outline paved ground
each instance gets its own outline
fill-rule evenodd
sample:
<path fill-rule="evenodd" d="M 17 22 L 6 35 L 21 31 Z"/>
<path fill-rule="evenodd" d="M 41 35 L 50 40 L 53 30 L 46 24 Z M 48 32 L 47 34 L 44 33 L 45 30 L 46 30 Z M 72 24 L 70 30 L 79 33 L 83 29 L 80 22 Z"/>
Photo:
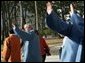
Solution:
<path fill-rule="evenodd" d="M 45 62 L 60 62 L 59 57 L 58 55 L 53 55 L 51 56 L 46 56 L 46 58 Z"/>
<path fill-rule="evenodd" d="M 62 43 L 60 42 L 61 43 L 56 43 L 52 45 L 51 44 L 49 45 L 51 54 L 53 55 L 50 56 L 46 56 L 46 58 L 45 62 L 60 62 L 59 55 L 59 48 L 61 47 Z"/>
<path fill-rule="evenodd" d="M 45 62 L 60 62 L 59 58 L 58 54 L 59 56 L 59 49 L 62 43 L 62 40 L 60 39 L 51 39 L 47 40 L 47 43 L 50 49 L 51 56 L 46 56 L 46 58 Z M 2 58 L 1 59 L 2 61 Z"/>

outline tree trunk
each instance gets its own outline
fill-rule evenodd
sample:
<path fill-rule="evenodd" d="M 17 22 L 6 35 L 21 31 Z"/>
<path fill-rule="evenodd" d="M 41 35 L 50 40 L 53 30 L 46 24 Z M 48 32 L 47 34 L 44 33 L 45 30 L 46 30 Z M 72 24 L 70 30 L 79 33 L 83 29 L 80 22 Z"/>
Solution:
<path fill-rule="evenodd" d="M 6 9 L 4 7 L 6 6 L 2 5 L 2 13 L 3 25 L 2 36 L 2 44 L 4 39 L 5 33 L 5 25 L 4 27 L 5 23 L 5 16 L 4 18 L 5 14 L 4 15 L 5 11 L 4 9 Z M 5 2 L 2 2 L 2 4 L 5 4 Z"/>
<path fill-rule="evenodd" d="M 21 29 L 23 24 L 22 19 L 22 8 L 21 1 L 19 1 L 20 9 L 20 15 L 21 27 L 20 25 Z"/>
<path fill-rule="evenodd" d="M 38 19 L 37 8 L 37 2 L 35 1 L 34 0 L 35 4 L 35 9 L 36 21 L 36 30 L 38 30 Z"/>

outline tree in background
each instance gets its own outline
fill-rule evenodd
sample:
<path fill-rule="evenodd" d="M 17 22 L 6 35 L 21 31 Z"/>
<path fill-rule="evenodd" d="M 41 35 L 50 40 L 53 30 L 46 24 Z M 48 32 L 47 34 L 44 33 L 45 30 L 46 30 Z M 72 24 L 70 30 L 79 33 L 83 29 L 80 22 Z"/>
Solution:
<path fill-rule="evenodd" d="M 22 28 L 25 23 L 31 23 L 34 27 L 36 30 L 36 24 L 38 24 L 38 28 L 39 32 L 41 32 L 42 35 L 46 34 L 46 35 L 50 34 L 53 35 L 56 33 L 54 32 L 53 32 L 49 29 L 48 28 L 46 25 L 45 19 L 46 15 L 46 1 L 36 1 L 36 10 L 35 7 L 35 1 L 1 1 L 1 19 L 2 17 L 1 22 L 1 34 L 2 40 L 1 38 L 2 42 L 6 36 L 8 36 L 9 31 L 12 27 L 12 19 L 14 18 L 15 20 L 21 28 Z M 56 12 L 61 18 L 62 19 L 66 20 L 67 16 L 66 18 L 65 16 L 70 13 L 68 12 L 69 10 L 69 5 L 71 2 L 75 2 L 73 1 L 52 1 L 53 5 L 53 7 Z M 82 17 L 84 14 L 84 1 L 74 1 L 77 2 L 77 9 L 78 11 L 81 15 Z M 36 18 L 37 18 L 37 22 L 36 23 Z M 35 12 L 37 9 L 37 13 Z M 35 17 L 36 15 L 37 17 Z"/>

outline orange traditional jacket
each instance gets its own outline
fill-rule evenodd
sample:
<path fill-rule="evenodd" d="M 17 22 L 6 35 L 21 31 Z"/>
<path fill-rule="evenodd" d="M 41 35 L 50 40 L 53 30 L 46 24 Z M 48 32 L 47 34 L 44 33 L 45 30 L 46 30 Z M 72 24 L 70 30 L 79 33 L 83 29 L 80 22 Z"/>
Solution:
<path fill-rule="evenodd" d="M 41 53 L 41 55 L 47 54 L 46 53 L 47 50 L 49 53 L 50 50 L 47 44 L 46 43 L 45 39 L 41 37 L 40 39 L 40 43 Z"/>
<path fill-rule="evenodd" d="M 3 50 L 2 55 L 5 61 L 8 62 L 21 62 L 21 51 L 20 38 L 17 36 L 13 34 L 10 34 L 9 37 L 6 38 L 4 42 Z"/>

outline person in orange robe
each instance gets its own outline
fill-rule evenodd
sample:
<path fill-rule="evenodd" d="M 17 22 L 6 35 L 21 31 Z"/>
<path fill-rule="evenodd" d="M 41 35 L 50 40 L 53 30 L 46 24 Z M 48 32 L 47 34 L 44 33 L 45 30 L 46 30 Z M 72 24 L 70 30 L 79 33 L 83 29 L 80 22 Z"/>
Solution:
<path fill-rule="evenodd" d="M 50 49 L 47 44 L 44 38 L 42 37 L 41 36 L 39 32 L 37 31 L 39 30 L 35 30 L 35 32 L 39 37 L 40 43 L 40 47 L 41 51 L 40 52 L 42 56 L 42 62 L 45 62 L 46 56 L 46 55 L 50 56 L 51 54 L 50 53 Z"/>
<path fill-rule="evenodd" d="M 3 61 L 6 62 L 21 62 L 21 49 L 20 38 L 16 35 L 14 34 L 13 30 L 11 30 L 9 35 L 4 41 L 3 49 L 2 53 Z"/>

